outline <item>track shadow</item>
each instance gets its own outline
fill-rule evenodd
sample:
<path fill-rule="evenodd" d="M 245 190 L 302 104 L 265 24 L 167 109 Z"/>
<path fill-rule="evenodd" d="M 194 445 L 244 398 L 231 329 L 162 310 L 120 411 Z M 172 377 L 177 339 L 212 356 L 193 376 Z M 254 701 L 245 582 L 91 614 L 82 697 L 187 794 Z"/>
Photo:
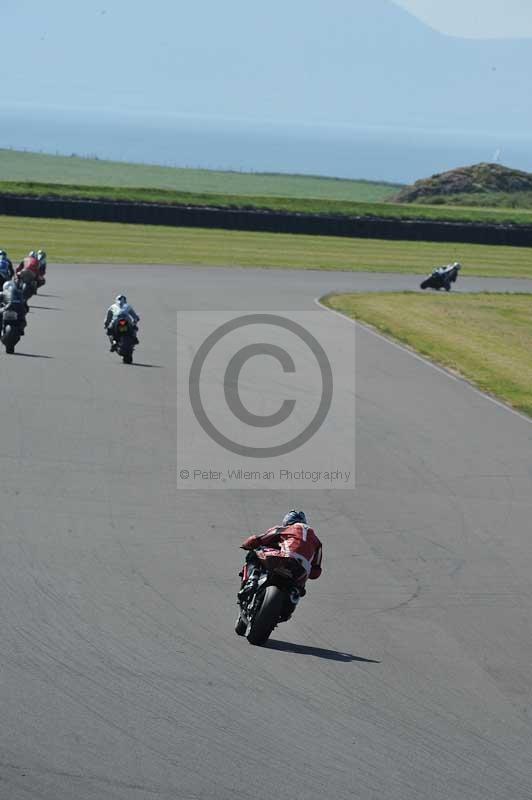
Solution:
<path fill-rule="evenodd" d="M 56 307 L 43 306 L 31 304 L 30 307 L 30 311 L 34 309 L 50 310 L 55 311 L 61 311 L 64 309 Z"/>
<path fill-rule="evenodd" d="M 379 661 L 358 656 L 344 652 L 317 647 L 270 639 L 264 646 L 267 648 L 304 655 L 310 655 L 324 659 L 338 661 L 346 663 L 354 661 L 368 663 L 382 663 Z"/>
<path fill-rule="evenodd" d="M 51 294 L 47 294 L 41 293 L 39 290 L 38 297 L 41 298 L 53 298 L 57 299 L 61 296 Z"/>
<path fill-rule="evenodd" d="M 35 358 L 50 359 L 54 358 L 51 356 L 39 354 L 27 353 L 17 351 L 13 354 L 17 356 Z"/>
<path fill-rule="evenodd" d="M 142 363 L 133 361 L 129 366 L 137 367 L 150 368 L 163 368 L 162 365 L 150 364 Z"/>

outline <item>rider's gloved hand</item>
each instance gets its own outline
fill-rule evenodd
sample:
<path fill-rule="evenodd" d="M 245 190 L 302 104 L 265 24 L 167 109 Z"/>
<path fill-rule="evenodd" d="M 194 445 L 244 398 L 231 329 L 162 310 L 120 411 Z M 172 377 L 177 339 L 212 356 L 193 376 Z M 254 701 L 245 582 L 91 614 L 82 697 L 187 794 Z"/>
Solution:
<path fill-rule="evenodd" d="M 241 545 L 241 549 L 249 550 L 253 550 L 259 545 L 259 541 L 257 536 L 254 535 L 247 538 Z"/>

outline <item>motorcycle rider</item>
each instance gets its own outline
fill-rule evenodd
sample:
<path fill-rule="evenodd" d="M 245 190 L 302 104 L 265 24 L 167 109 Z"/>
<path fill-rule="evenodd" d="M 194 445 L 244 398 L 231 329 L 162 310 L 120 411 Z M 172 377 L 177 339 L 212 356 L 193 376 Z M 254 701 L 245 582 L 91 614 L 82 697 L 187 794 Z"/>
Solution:
<path fill-rule="evenodd" d="M 25 258 L 23 258 L 16 269 L 15 274 L 20 277 L 23 283 L 37 283 L 39 276 L 39 263 L 36 252 L 31 250 Z"/>
<path fill-rule="evenodd" d="M 461 264 L 458 262 L 454 262 L 436 268 L 433 272 L 443 275 L 448 274 L 455 270 L 459 271 L 461 268 Z"/>
<path fill-rule="evenodd" d="M 47 254 L 43 249 L 39 249 L 36 254 L 37 259 L 39 266 L 39 270 L 38 285 L 41 286 L 45 284 L 45 277 L 47 265 Z"/>
<path fill-rule="evenodd" d="M 128 303 L 125 295 L 121 294 L 115 298 L 115 302 L 109 307 L 104 324 L 105 329 L 110 341 L 110 352 L 116 351 L 115 333 L 117 321 L 121 318 L 127 318 L 132 325 L 135 337 L 135 344 L 140 344 L 137 335 L 140 318 L 132 306 Z"/>
<path fill-rule="evenodd" d="M 23 336 L 26 325 L 26 315 L 29 310 L 28 305 L 23 296 L 23 285 L 21 279 L 16 275 L 8 281 L 5 282 L 0 293 L 0 331 L 3 323 L 3 311 L 9 306 L 18 312 L 21 318 L 21 326 L 20 335 Z"/>
<path fill-rule="evenodd" d="M 246 562 L 241 573 L 242 582 L 238 597 L 239 601 L 255 589 L 260 573 L 260 563 L 263 559 L 274 557 L 287 559 L 293 571 L 295 582 L 301 596 L 306 595 L 305 584 L 308 579 L 315 580 L 321 575 L 322 545 L 314 530 L 308 525 L 305 513 L 293 509 L 286 514 L 280 525 L 272 527 L 262 534 L 250 536 L 242 543 L 241 548 L 250 551 L 246 558 Z"/>
<path fill-rule="evenodd" d="M 6 251 L 0 249 L 0 290 L 2 285 L 5 281 L 9 281 L 14 275 L 14 271 L 12 263 L 8 256 Z"/>
<path fill-rule="evenodd" d="M 437 274 L 441 279 L 444 286 L 449 286 L 450 284 L 453 272 L 456 271 L 456 275 L 461 268 L 461 264 L 458 262 L 454 262 L 452 263 L 438 267 L 433 271 L 433 274 Z"/>

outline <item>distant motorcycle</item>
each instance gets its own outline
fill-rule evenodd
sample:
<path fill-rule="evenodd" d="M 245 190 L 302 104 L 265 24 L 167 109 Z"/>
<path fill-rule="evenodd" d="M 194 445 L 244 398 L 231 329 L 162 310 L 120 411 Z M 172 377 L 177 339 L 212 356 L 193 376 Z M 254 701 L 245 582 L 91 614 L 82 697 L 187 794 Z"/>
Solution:
<path fill-rule="evenodd" d="M 437 290 L 443 289 L 448 292 L 451 290 L 451 284 L 456 282 L 461 266 L 458 262 L 442 267 L 435 268 L 429 276 L 420 284 L 420 288 L 424 290 L 430 288 Z"/>
<path fill-rule="evenodd" d="M 305 590 L 297 585 L 297 578 L 301 576 L 301 567 L 295 559 L 290 559 L 270 555 L 265 558 L 258 557 L 253 553 L 248 559 L 243 571 L 244 591 L 239 600 L 240 611 L 235 627 L 236 635 L 245 636 L 250 644 L 263 646 L 278 624 L 289 620 Z M 255 573 L 250 586 L 246 586 L 250 562 L 255 567 Z"/>
<path fill-rule="evenodd" d="M 16 345 L 21 337 L 24 327 L 26 312 L 23 304 L 12 302 L 0 309 L 0 340 L 4 346 L 7 354 L 13 354 Z"/>
<path fill-rule="evenodd" d="M 135 328 L 131 320 L 121 316 L 114 324 L 113 338 L 115 345 L 115 350 L 122 359 L 124 364 L 131 364 L 133 361 L 133 354 L 134 348 L 138 341 Z"/>

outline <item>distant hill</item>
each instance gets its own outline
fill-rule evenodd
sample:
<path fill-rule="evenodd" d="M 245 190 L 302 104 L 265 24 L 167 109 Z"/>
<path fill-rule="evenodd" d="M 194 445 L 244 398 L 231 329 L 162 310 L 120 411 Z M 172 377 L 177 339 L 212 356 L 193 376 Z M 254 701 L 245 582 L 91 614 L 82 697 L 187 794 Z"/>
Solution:
<path fill-rule="evenodd" d="M 509 168 L 499 164 L 482 163 L 474 165 L 458 168 L 420 180 L 405 188 L 392 199 L 396 203 L 449 203 L 457 200 L 462 203 L 479 204 L 486 205 L 492 197 L 494 205 L 502 205 L 501 197 L 516 198 L 521 194 L 527 201 L 532 190 L 532 173 Z M 508 202 L 511 206 L 517 204 Z"/>

